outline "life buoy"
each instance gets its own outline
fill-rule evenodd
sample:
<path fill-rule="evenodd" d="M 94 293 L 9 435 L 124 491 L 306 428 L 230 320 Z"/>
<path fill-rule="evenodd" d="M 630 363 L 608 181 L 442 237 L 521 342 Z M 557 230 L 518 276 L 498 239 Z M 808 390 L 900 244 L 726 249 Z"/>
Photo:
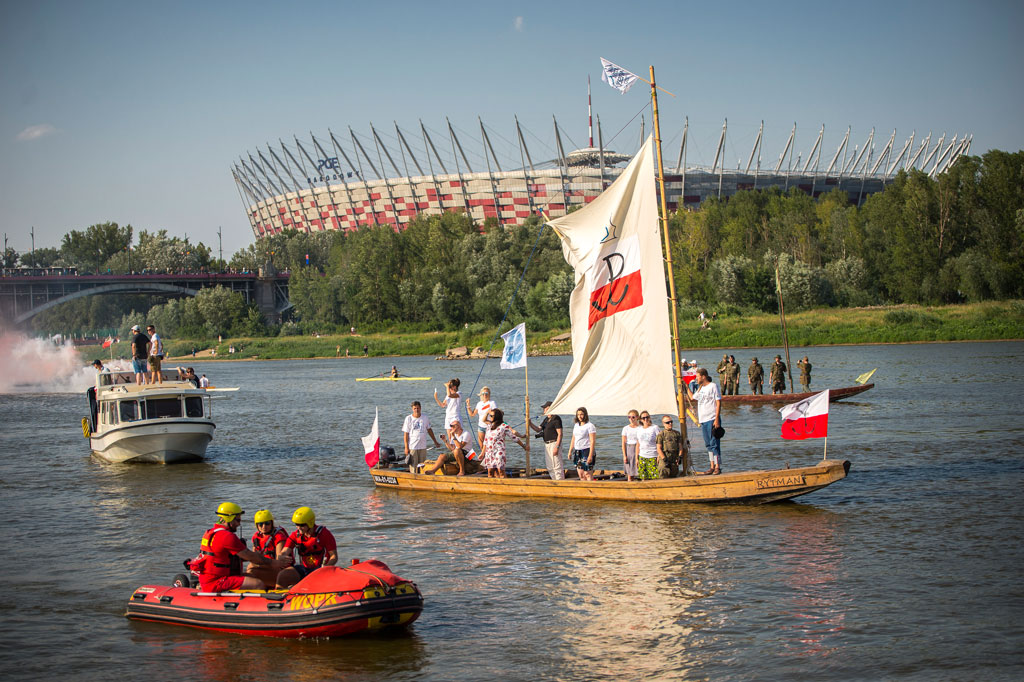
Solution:
<path fill-rule="evenodd" d="M 91 434 L 91 431 L 88 418 L 82 418 L 82 430 L 84 438 L 90 438 Z"/>

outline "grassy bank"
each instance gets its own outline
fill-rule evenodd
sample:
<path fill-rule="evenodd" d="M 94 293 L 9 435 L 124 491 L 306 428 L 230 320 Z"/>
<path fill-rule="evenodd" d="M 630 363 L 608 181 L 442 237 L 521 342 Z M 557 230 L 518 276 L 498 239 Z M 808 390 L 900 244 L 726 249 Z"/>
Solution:
<path fill-rule="evenodd" d="M 786 315 L 791 346 L 1013 339 L 1024 339 L 1024 300 L 933 307 L 908 306 L 810 310 Z M 164 340 L 170 356 L 191 357 L 192 348 L 197 348 L 197 359 L 268 359 L 345 357 L 346 348 L 352 357 L 362 356 L 364 344 L 370 356 L 444 355 L 447 349 L 459 346 L 488 348 L 494 335 L 494 330 L 479 332 L 465 331 L 348 335 L 230 338 L 211 345 L 208 341 Z M 778 316 L 769 314 L 719 315 L 710 330 L 700 330 L 697 320 L 680 320 L 680 348 L 697 349 L 777 346 L 781 344 Z M 570 352 L 570 343 L 551 341 L 568 330 L 533 333 L 528 331 L 530 354 L 556 354 Z M 106 357 L 109 351 L 93 346 L 80 349 L 87 357 Z M 128 342 L 121 342 L 112 349 L 115 356 L 128 356 Z M 237 351 L 233 354 L 228 351 L 233 345 Z M 495 349 L 503 347 L 499 339 Z"/>

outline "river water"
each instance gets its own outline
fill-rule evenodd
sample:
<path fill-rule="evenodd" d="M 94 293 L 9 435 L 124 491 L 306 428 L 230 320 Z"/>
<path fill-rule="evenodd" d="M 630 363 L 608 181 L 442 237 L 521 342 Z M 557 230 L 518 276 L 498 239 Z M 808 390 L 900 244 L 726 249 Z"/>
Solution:
<path fill-rule="evenodd" d="M 408 493 L 372 487 L 359 445 L 379 405 L 383 443 L 401 446 L 400 426 L 410 401 L 418 398 L 436 425 L 443 418 L 430 393 L 451 375 L 461 377 L 464 395 L 486 383 L 513 425 L 522 422 L 523 371 L 501 371 L 495 361 L 482 363 L 399 359 L 402 374 L 433 377 L 429 382 L 354 382 L 390 368 L 390 359 L 195 363 L 216 385 L 242 388 L 214 404 L 217 432 L 204 464 L 108 466 L 91 458 L 78 425 L 86 406 L 83 394 L 35 392 L 25 385 L 1 396 L 0 513 L 8 528 L 0 605 L 0 677 L 108 679 L 576 680 L 619 679 L 1020 679 L 1024 674 L 1024 598 L 1021 493 L 1024 482 L 1024 342 L 797 348 L 814 362 L 814 387 L 846 386 L 861 372 L 878 366 L 874 390 L 831 407 L 828 455 L 852 461 L 850 477 L 797 501 L 759 507 L 625 504 Z M 426 598 L 424 613 L 406 634 L 314 641 L 249 638 L 129 621 L 123 615 L 127 598 L 138 584 L 169 582 L 213 520 L 213 510 L 222 500 L 235 500 L 250 513 L 242 531 L 252 534 L 251 512 L 266 506 L 284 523 L 296 506 L 309 505 L 338 538 L 341 560 L 377 558 L 419 585 Z M 774 407 L 727 408 L 723 465 L 728 470 L 806 465 L 821 457 L 823 441 L 782 442 Z M 530 387 L 534 406 L 553 395 L 569 365 L 568 357 L 531 358 Z M 615 466 L 620 419 L 599 418 L 598 463 Z M 704 366 L 715 366 L 719 352 L 697 352 Z M 755 351 L 766 366 L 776 349 Z M 735 352 L 744 368 L 753 352 Z"/>

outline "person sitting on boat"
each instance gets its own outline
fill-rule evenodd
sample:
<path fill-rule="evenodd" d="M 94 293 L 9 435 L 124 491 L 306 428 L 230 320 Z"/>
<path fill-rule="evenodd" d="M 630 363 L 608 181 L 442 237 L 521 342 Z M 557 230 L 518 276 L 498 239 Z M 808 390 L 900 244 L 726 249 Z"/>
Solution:
<path fill-rule="evenodd" d="M 572 460 L 577 469 L 579 479 L 593 481 L 593 471 L 596 460 L 596 428 L 589 420 L 589 415 L 586 407 L 579 407 L 576 412 L 573 429 L 572 452 Z"/>
<path fill-rule="evenodd" d="M 433 475 L 439 470 L 443 471 L 445 464 L 454 461 L 458 466 L 458 476 L 466 475 L 468 467 L 467 461 L 477 455 L 472 449 L 470 441 L 470 433 L 462 428 L 461 422 L 456 421 L 451 424 L 450 437 L 441 436 L 450 451 L 442 453 L 431 466 L 424 468 L 422 474 Z"/>
<path fill-rule="evenodd" d="M 514 440 L 525 450 L 529 449 L 528 441 L 524 441 L 526 434 L 520 434 L 504 422 L 502 410 L 495 408 L 490 411 L 486 419 L 489 425 L 484 439 L 482 465 L 487 469 L 488 477 L 506 478 L 506 440 L 510 438 Z"/>
<path fill-rule="evenodd" d="M 632 481 L 638 476 L 637 453 L 637 432 L 640 426 L 639 422 L 640 416 L 638 411 L 634 409 L 628 412 L 628 424 L 624 426 L 621 432 L 621 441 L 624 471 L 627 477 L 627 481 Z"/>
<path fill-rule="evenodd" d="M 194 368 L 190 367 L 185 369 L 178 367 L 179 376 L 180 380 L 190 382 L 195 388 L 199 388 L 199 378 L 195 375 Z"/>
<path fill-rule="evenodd" d="M 333 535 L 323 526 L 315 525 L 315 514 L 310 507 L 300 507 L 293 512 L 292 520 L 297 529 L 287 539 L 282 550 L 278 555 L 278 560 L 284 560 L 286 565 L 293 557 L 293 549 L 298 552 L 300 563 L 283 569 L 277 576 L 277 589 L 290 588 L 319 567 L 336 565 L 338 558 L 336 541 Z"/>
<path fill-rule="evenodd" d="M 763 367 L 759 364 L 758 359 L 754 357 L 748 369 L 748 381 L 752 394 L 764 394 L 762 389 L 764 374 Z"/>
<path fill-rule="evenodd" d="M 659 478 L 657 439 L 660 430 L 658 426 L 653 424 L 649 411 L 640 412 L 640 425 L 636 431 L 637 443 L 637 460 L 640 480 L 653 480 Z"/>
<path fill-rule="evenodd" d="M 406 417 L 402 426 L 405 453 L 408 463 L 410 472 L 416 473 L 420 464 L 426 462 L 427 444 L 426 438 L 428 434 L 437 448 L 442 446 L 433 432 L 429 418 L 422 414 L 421 402 L 414 400 L 411 404 L 412 413 Z"/>
<path fill-rule="evenodd" d="M 460 385 L 460 380 L 457 378 L 453 378 L 446 383 L 447 396 L 444 400 L 439 399 L 435 388 L 434 398 L 439 407 L 445 407 L 445 429 L 450 439 L 451 436 L 451 426 L 453 422 L 457 421 L 461 424 L 460 410 L 461 404 L 461 395 L 458 390 Z"/>
<path fill-rule="evenodd" d="M 96 369 L 97 373 L 107 371 L 100 359 L 93 359 L 92 366 Z"/>
<path fill-rule="evenodd" d="M 489 387 L 484 386 L 479 393 L 479 400 L 474 408 L 469 408 L 467 402 L 468 413 L 470 417 L 478 417 L 478 425 L 477 442 L 482 449 L 486 430 L 488 425 L 486 421 L 486 417 L 489 412 L 497 407 L 496 402 L 491 400 Z"/>
<path fill-rule="evenodd" d="M 527 427 L 537 432 L 537 437 L 542 437 L 545 444 L 548 472 L 551 480 L 565 480 L 564 463 L 560 451 L 563 433 L 562 422 L 559 415 L 550 413 L 551 401 L 547 401 L 541 406 L 545 416 L 540 425 L 535 425 L 528 417 Z"/>
<path fill-rule="evenodd" d="M 256 529 L 251 539 L 253 550 L 267 558 L 273 560 L 283 551 L 288 535 L 284 529 L 275 526 L 273 514 L 268 510 L 264 509 L 256 512 L 253 519 Z M 246 574 L 260 579 L 268 589 L 274 588 L 279 570 L 268 566 L 258 566 L 250 563 L 246 569 Z"/>
<path fill-rule="evenodd" d="M 801 371 L 800 380 L 802 386 L 803 392 L 810 392 L 811 376 L 812 365 L 809 361 L 808 356 L 804 356 L 804 358 L 796 364 Z"/>
<path fill-rule="evenodd" d="M 200 588 L 203 592 L 222 592 L 241 589 L 264 589 L 264 582 L 255 576 L 242 576 L 242 561 L 248 561 L 259 566 L 264 566 L 274 569 L 284 568 L 288 563 L 272 559 L 247 549 L 244 541 L 236 535 L 244 511 L 234 502 L 225 502 L 218 506 L 216 513 L 220 522 L 204 533 L 201 543 L 198 571 Z"/>
<path fill-rule="evenodd" d="M 686 386 L 688 398 L 697 402 L 698 412 L 698 419 L 709 457 L 710 468 L 703 474 L 721 474 L 721 454 L 719 438 L 715 434 L 715 429 L 720 428 L 721 395 L 717 386 L 711 380 L 706 369 L 701 368 L 696 371 L 699 388 L 694 393 Z"/>
<path fill-rule="evenodd" d="M 393 365 L 391 369 L 390 376 L 392 378 L 397 378 L 399 377 L 399 373 L 396 365 Z"/>
<path fill-rule="evenodd" d="M 785 376 L 787 368 L 780 355 L 776 355 L 774 361 L 770 367 L 770 381 L 773 394 L 780 394 L 785 392 L 786 386 Z"/>
<path fill-rule="evenodd" d="M 206 375 L 203 373 L 199 380 L 199 387 L 204 389 L 210 387 L 210 382 Z"/>
<path fill-rule="evenodd" d="M 658 433 L 656 443 L 660 478 L 672 478 L 679 476 L 680 468 L 681 433 L 673 428 L 673 421 L 671 416 L 666 415 L 662 420 L 662 430 Z M 685 466 L 681 468 L 685 476 Z"/>

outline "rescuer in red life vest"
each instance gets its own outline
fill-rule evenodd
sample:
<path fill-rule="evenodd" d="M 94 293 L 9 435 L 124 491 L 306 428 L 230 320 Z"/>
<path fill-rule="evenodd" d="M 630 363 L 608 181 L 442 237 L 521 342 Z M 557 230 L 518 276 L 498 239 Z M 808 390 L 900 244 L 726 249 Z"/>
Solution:
<path fill-rule="evenodd" d="M 335 538 L 325 527 L 315 525 L 315 513 L 308 507 L 300 507 L 293 513 L 292 520 L 298 529 L 290 535 L 284 545 L 283 551 L 278 554 L 278 559 L 287 561 L 293 559 L 293 548 L 298 552 L 300 561 L 298 565 L 294 565 L 281 571 L 277 578 L 277 589 L 290 587 L 321 566 L 336 565 L 338 557 Z"/>
<path fill-rule="evenodd" d="M 280 569 L 288 564 L 248 550 L 244 542 L 235 534 L 241 522 L 243 511 L 236 503 L 224 502 L 216 509 L 220 522 L 204 533 L 201 543 L 200 556 L 203 560 L 199 569 L 200 589 L 205 592 L 218 592 L 241 589 L 264 589 L 263 581 L 254 577 L 243 577 L 241 567 L 242 559 L 259 565 Z"/>
<path fill-rule="evenodd" d="M 288 533 L 282 528 L 275 526 L 272 513 L 267 509 L 256 511 L 253 518 L 256 529 L 251 539 L 253 551 L 271 560 L 276 559 L 279 553 L 283 551 L 285 542 L 288 538 Z M 269 590 L 276 585 L 276 579 L 280 569 L 269 566 L 259 566 L 250 562 L 245 571 L 245 575 L 259 578 Z"/>

